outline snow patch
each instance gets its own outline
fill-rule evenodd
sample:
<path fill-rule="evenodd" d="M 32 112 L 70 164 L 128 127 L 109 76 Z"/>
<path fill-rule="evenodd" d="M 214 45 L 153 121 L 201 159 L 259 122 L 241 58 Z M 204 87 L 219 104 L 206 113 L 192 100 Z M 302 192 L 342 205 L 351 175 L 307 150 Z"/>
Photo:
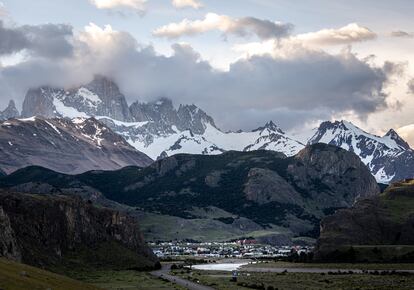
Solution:
<path fill-rule="evenodd" d="M 58 98 L 54 97 L 53 99 L 53 103 L 56 109 L 56 113 L 62 116 L 63 117 L 71 118 L 71 119 L 80 117 L 87 118 L 89 117 L 86 113 L 82 112 L 80 112 L 76 109 L 72 107 L 68 107 L 64 105 L 64 103 L 60 100 Z"/>
<path fill-rule="evenodd" d="M 26 118 L 18 119 L 19 121 L 26 122 L 35 122 L 37 117 L 36 116 L 32 116 L 34 117 Z"/>
<path fill-rule="evenodd" d="M 84 99 L 86 103 L 87 102 L 89 102 L 91 104 L 96 107 L 98 104 L 102 103 L 102 100 L 99 98 L 100 97 L 86 88 L 83 87 L 78 90 L 76 95 Z"/>
<path fill-rule="evenodd" d="M 61 135 L 61 133 L 55 125 L 50 122 L 46 120 L 44 121 L 55 131 L 60 135 Z"/>

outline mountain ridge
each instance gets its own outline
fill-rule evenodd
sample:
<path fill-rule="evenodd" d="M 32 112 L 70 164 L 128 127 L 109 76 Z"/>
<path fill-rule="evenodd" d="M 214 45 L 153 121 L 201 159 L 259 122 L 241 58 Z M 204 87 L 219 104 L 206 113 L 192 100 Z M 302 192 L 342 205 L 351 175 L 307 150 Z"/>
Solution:
<path fill-rule="evenodd" d="M 214 155 L 233 150 L 240 151 L 265 150 L 281 151 L 288 156 L 293 156 L 303 149 L 307 143 L 312 144 L 320 142 L 337 146 L 356 153 L 369 168 L 378 182 L 387 183 L 401 179 L 414 177 L 414 152 L 406 142 L 392 128 L 388 133 L 381 137 L 366 132 L 347 121 L 323 122 L 308 140 L 298 141 L 298 137 L 285 132 L 272 121 L 252 131 L 224 132 L 217 127 L 213 118 L 201 109 L 194 105 L 186 105 L 180 104 L 177 109 L 169 98 L 161 98 L 157 101 L 145 103 L 137 101 L 128 106 L 126 98 L 114 81 L 99 75 L 91 83 L 68 90 L 44 87 L 36 90 L 29 90 L 23 105 L 22 116 L 40 115 L 47 117 L 64 117 L 72 119 L 76 117 L 94 117 L 124 138 L 131 146 L 155 160 L 182 153 Z"/>
<path fill-rule="evenodd" d="M 188 238 L 207 241 L 213 237 L 219 240 L 227 240 L 245 236 L 278 236 L 284 240 L 302 236 L 315 238 L 319 228 L 319 220 L 334 209 L 350 207 L 357 198 L 379 194 L 379 189 L 377 183 L 366 167 L 355 154 L 334 146 L 323 144 L 309 145 L 294 157 L 287 157 L 281 153 L 263 150 L 248 152 L 229 151 L 219 155 L 201 155 L 179 154 L 160 160 L 145 168 L 128 167 L 117 171 L 93 171 L 78 175 L 63 175 L 52 171 L 39 168 L 26 168 L 0 179 L 0 187 L 35 192 L 41 190 L 55 192 L 79 193 L 84 196 L 100 194 L 107 199 L 120 203 L 144 212 L 142 222 L 145 235 L 157 240 L 184 239 Z M 190 225 L 193 221 L 201 226 L 193 231 L 189 231 L 179 225 L 184 224 Z M 162 226 L 167 222 L 171 228 L 166 231 Z M 220 221 L 225 217 L 228 225 Z M 171 224 L 171 220 L 180 221 Z"/>
<path fill-rule="evenodd" d="M 42 117 L 33 117 L 26 119 L 11 119 L 0 122 L 0 168 L 6 173 L 10 173 L 18 169 L 31 165 L 40 165 L 61 172 L 73 174 L 80 173 L 94 169 L 118 169 L 128 165 L 145 166 L 154 162 L 149 157 L 135 149 L 120 136 L 116 134 L 105 125 L 93 118 L 86 119 L 78 118 L 73 120 L 65 119 L 46 119 Z"/>
<path fill-rule="evenodd" d="M 180 153 L 190 153 L 219 154 L 225 151 L 234 150 L 245 151 L 269 148 L 271 150 L 279 150 L 290 156 L 295 154 L 305 146 L 286 134 L 272 122 L 263 127 L 250 132 L 224 133 L 217 127 L 212 117 L 196 106 L 180 104 L 177 110 L 170 99 L 162 98 L 157 101 L 147 103 L 135 102 L 128 107 L 125 97 L 114 82 L 107 78 L 98 76 L 89 84 L 68 90 L 45 87 L 29 91 L 26 96 L 22 112 L 22 117 L 43 116 L 48 118 L 55 117 L 65 117 L 69 118 L 93 116 L 121 135 L 134 147 L 154 159 Z M 265 137 L 261 131 L 267 126 L 268 131 Z M 229 135 L 238 141 L 229 140 Z M 113 103 L 120 106 L 114 108 Z M 113 89 L 103 89 L 108 87 Z"/>
<path fill-rule="evenodd" d="M 362 161 L 366 164 L 378 181 L 387 183 L 396 180 L 400 180 L 413 177 L 414 167 L 414 152 L 406 142 L 392 129 L 382 137 L 376 136 L 368 133 L 355 126 L 351 122 L 343 121 L 339 121 L 331 122 L 327 121 L 322 123 L 314 135 L 309 141 L 308 144 L 323 143 L 334 145 L 355 153 L 360 156 Z"/>

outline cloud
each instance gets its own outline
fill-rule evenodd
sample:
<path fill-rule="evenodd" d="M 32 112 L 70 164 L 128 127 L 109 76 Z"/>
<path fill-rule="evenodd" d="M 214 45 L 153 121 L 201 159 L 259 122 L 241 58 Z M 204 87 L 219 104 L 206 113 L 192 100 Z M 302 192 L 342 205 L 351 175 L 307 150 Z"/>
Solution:
<path fill-rule="evenodd" d="M 70 39 L 73 35 L 73 29 L 70 25 L 62 24 L 57 25 L 53 24 L 45 24 L 36 26 L 26 25 L 17 28 L 24 35 L 27 40 L 27 45 L 26 49 L 30 52 L 38 56 L 42 56 L 52 58 L 56 58 L 70 56 L 74 50 Z"/>
<path fill-rule="evenodd" d="M 0 55 L 10 54 L 18 52 L 24 49 L 29 45 L 28 40 L 23 33 L 23 32 L 15 29 L 11 29 L 4 27 L 3 21 L 0 20 Z"/>
<path fill-rule="evenodd" d="M 307 44 L 320 45 L 318 46 L 333 45 L 342 45 L 353 44 L 351 43 L 366 41 L 375 39 L 377 35 L 369 29 L 361 26 L 356 23 L 352 23 L 338 29 L 324 29 L 316 32 L 312 32 L 304 34 L 297 35 L 295 38 L 298 40 Z"/>
<path fill-rule="evenodd" d="M 195 9 L 199 9 L 203 7 L 203 5 L 200 1 L 196 0 L 172 0 L 172 3 L 174 7 L 179 8 L 183 8 L 190 7 Z"/>
<path fill-rule="evenodd" d="M 213 13 L 208 13 L 203 20 L 191 20 L 185 19 L 178 23 L 171 23 L 156 29 L 153 33 L 154 36 L 160 37 L 164 37 L 172 39 L 184 36 L 191 36 L 215 30 L 221 31 L 225 35 L 233 35 L 243 37 L 255 35 L 261 39 L 278 38 L 287 36 L 293 28 L 293 25 L 259 19 L 252 17 L 236 18 L 232 18 L 226 15 L 220 15 Z"/>
<path fill-rule="evenodd" d="M 407 83 L 408 89 L 410 91 L 407 91 L 411 94 L 414 94 L 414 78 L 412 79 Z"/>
<path fill-rule="evenodd" d="M 72 27 L 68 25 L 59 25 L 49 24 L 34 26 L 27 25 L 16 27 L 5 27 L 3 22 L 0 19 L 0 55 L 14 54 L 25 50 L 30 54 L 38 56 L 44 56 L 53 58 L 71 55 L 73 49 L 72 45 L 69 41 L 68 38 L 72 37 Z"/>
<path fill-rule="evenodd" d="M 251 128 L 270 119 L 272 119 L 286 127 L 317 119 L 328 119 L 333 115 L 351 112 L 362 119 L 371 114 L 387 107 L 386 86 L 397 70 L 389 63 L 379 66 L 375 66 L 367 61 L 359 58 L 348 49 L 338 54 L 331 54 L 321 50 L 316 50 L 296 44 L 280 42 L 277 48 L 278 52 L 271 55 L 258 55 L 233 62 L 228 71 L 219 71 L 213 68 L 209 62 L 202 60 L 200 55 L 189 45 L 173 44 L 173 54 L 169 56 L 159 55 L 152 46 L 144 46 L 128 33 L 114 30 L 110 26 L 100 27 L 91 23 L 84 30 L 72 36 L 73 52 L 70 57 L 52 58 L 33 56 L 15 65 L 0 68 L 0 97 L 4 105 L 10 97 L 14 97 L 21 103 L 27 88 L 45 85 L 71 87 L 89 82 L 95 74 L 101 74 L 113 78 L 118 84 L 130 103 L 137 100 L 150 101 L 163 97 L 170 97 L 176 105 L 193 103 L 201 107 L 217 119 L 217 123 L 225 129 Z"/>
<path fill-rule="evenodd" d="M 400 31 L 394 31 L 390 33 L 392 34 L 389 34 L 393 37 L 402 38 L 413 38 L 414 36 L 414 34 L 412 33 L 407 32 L 399 30 Z"/>
<path fill-rule="evenodd" d="M 8 15 L 8 13 L 5 7 L 3 2 L 0 2 L 0 17 L 7 17 Z"/>
<path fill-rule="evenodd" d="M 397 133 L 405 140 L 409 143 L 412 148 L 414 148 L 414 124 L 411 124 L 397 129 Z"/>
<path fill-rule="evenodd" d="M 145 10 L 145 4 L 148 0 L 91 0 L 89 1 L 99 9 L 109 9 L 128 8 L 133 9 L 141 12 Z"/>
<path fill-rule="evenodd" d="M 338 29 L 325 29 L 313 32 L 302 34 L 294 35 L 281 39 L 269 39 L 259 42 L 253 42 L 241 44 L 237 44 L 233 46 L 233 50 L 240 53 L 245 57 L 249 57 L 257 55 L 271 55 L 274 57 L 284 57 L 289 50 L 293 50 L 299 53 L 305 49 L 324 48 L 325 46 L 340 45 L 350 45 L 356 42 L 368 41 L 376 38 L 376 34 L 367 28 L 362 27 L 357 24 L 350 24 Z"/>

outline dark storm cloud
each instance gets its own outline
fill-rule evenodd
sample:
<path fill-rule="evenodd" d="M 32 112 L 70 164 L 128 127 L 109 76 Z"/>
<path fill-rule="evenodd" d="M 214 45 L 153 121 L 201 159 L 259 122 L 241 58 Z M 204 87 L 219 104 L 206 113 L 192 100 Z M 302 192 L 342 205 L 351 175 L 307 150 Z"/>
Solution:
<path fill-rule="evenodd" d="M 29 44 L 27 49 L 31 51 L 35 54 L 41 56 L 52 58 L 66 57 L 71 55 L 73 51 L 73 47 L 68 38 L 73 37 L 72 27 L 69 25 L 61 24 L 57 25 L 53 24 L 46 24 L 44 25 L 34 26 L 30 26 L 26 25 L 19 28 L 28 40 Z"/>
<path fill-rule="evenodd" d="M 16 27 L 5 27 L 4 23 L 0 19 L 0 55 L 4 55 L 16 53 L 26 49 L 30 54 L 52 58 L 71 56 L 73 49 L 72 45 L 67 38 L 73 37 L 72 26 L 60 24 L 61 25 L 48 24 L 36 26 L 30 26 L 28 25 Z"/>
<path fill-rule="evenodd" d="M 334 56 L 321 51 L 303 51 L 300 56 L 293 56 L 289 58 L 273 58 L 269 56 L 258 56 L 233 63 L 228 72 L 215 71 L 208 62 L 199 60 L 199 55 L 188 46 L 174 45 L 175 54 L 171 57 L 159 56 L 150 48 L 134 53 L 125 59 L 117 59 L 110 66 L 113 74 L 132 101 L 137 98 L 150 100 L 162 96 L 171 97 L 177 103 L 195 103 L 218 118 L 225 128 L 234 128 L 245 125 L 248 115 L 253 119 L 261 114 L 251 112 L 261 112 L 267 120 L 273 115 L 276 121 L 287 123 L 280 119 L 289 119 L 289 111 L 295 116 L 296 124 L 314 118 L 315 115 L 329 117 L 336 113 L 353 112 L 363 119 L 369 114 L 385 108 L 387 95 L 383 90 L 391 76 L 397 72 L 396 65 L 387 62 L 383 67 L 373 67 L 349 52 Z"/>
<path fill-rule="evenodd" d="M 375 67 L 348 51 L 335 55 L 319 50 L 312 50 L 299 46 L 283 57 L 259 56 L 237 61 L 231 65 L 229 71 L 217 71 L 207 62 L 200 59 L 200 55 L 188 45 L 173 45 L 174 54 L 170 57 L 157 54 L 152 46 L 142 47 L 129 33 L 112 31 L 109 26 L 104 29 L 91 25 L 85 32 L 72 38 L 75 50 L 72 57 L 67 59 L 41 58 L 33 58 L 13 66 L 2 68 L 0 72 L 0 94 L 4 105 L 10 96 L 18 97 L 21 102 L 27 88 L 40 85 L 69 86 L 89 82 L 95 73 L 110 76 L 118 83 L 130 103 L 136 100 L 146 101 L 155 100 L 161 97 L 169 97 L 177 104 L 196 104 L 217 119 L 217 123 L 225 129 L 245 128 L 272 119 L 281 124 L 286 128 L 316 119 L 326 119 L 335 114 L 352 112 L 362 118 L 372 113 L 385 108 L 388 95 L 383 91 L 392 76 L 399 72 L 397 65 L 390 63 Z M 67 39 L 57 37 L 54 47 L 64 47 Z M 57 55 L 49 52 L 48 55 Z"/>
<path fill-rule="evenodd" d="M 0 19 L 0 55 L 16 53 L 26 48 L 29 44 L 27 39 L 23 33 L 21 31 L 4 27 L 4 23 Z"/>

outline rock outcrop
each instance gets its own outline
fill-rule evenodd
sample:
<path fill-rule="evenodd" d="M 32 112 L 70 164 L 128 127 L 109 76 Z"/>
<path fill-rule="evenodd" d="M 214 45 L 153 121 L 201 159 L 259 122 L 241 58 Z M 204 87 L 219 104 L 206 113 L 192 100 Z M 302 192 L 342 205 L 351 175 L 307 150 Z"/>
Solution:
<path fill-rule="evenodd" d="M 17 261 L 21 261 L 21 251 L 17 244 L 17 240 L 8 215 L 4 211 L 2 206 L 0 206 L 0 256 L 9 259 Z"/>
<path fill-rule="evenodd" d="M 294 183 L 298 191 L 308 195 L 314 202 L 323 203 L 326 207 L 329 203 L 333 207 L 351 207 L 357 198 L 364 197 L 375 196 L 379 194 L 379 190 L 378 185 L 375 179 L 370 173 L 357 155 L 348 152 L 340 148 L 323 144 L 316 144 L 312 146 L 308 146 L 297 154 L 294 158 L 294 162 L 289 165 L 287 171 L 289 177 Z M 340 201 L 336 199 L 337 195 L 343 197 Z"/>
<path fill-rule="evenodd" d="M 28 118 L 34 116 L 41 116 L 47 118 L 52 118 L 56 117 L 56 108 L 54 102 L 55 96 L 64 95 L 64 90 L 47 87 L 43 87 L 39 88 L 35 88 L 28 91 L 26 95 L 23 104 L 21 117 Z"/>
<path fill-rule="evenodd" d="M 133 120 L 126 100 L 124 95 L 120 91 L 118 85 L 113 81 L 108 78 L 101 76 L 96 76 L 94 80 L 83 88 L 78 89 L 76 93 L 80 96 L 83 96 L 85 99 L 85 94 L 81 93 L 86 90 L 86 94 L 91 93 L 96 98 L 98 103 L 96 107 L 96 111 L 90 113 L 90 115 L 95 116 L 107 116 L 113 119 L 126 122 Z M 78 111 L 85 112 L 85 108 L 78 108 Z M 75 105 L 76 107 L 76 102 L 71 104 L 67 101 L 66 105 Z"/>
<path fill-rule="evenodd" d="M 412 246 L 410 255 L 410 245 L 414 246 L 414 180 L 406 180 L 406 181 L 395 183 L 388 187 L 382 195 L 367 199 L 359 200 L 352 208 L 339 210 L 334 215 L 326 217 L 321 224 L 321 234 L 317 244 L 316 253 L 316 259 L 320 260 L 343 261 L 349 259 L 354 259 L 350 261 L 383 261 L 414 260 L 414 251 Z"/>
<path fill-rule="evenodd" d="M 21 262 L 40 267 L 58 267 L 70 262 L 74 266 L 87 266 L 99 268 L 126 269 L 154 269 L 157 263 L 157 259 L 145 243 L 141 233 L 136 219 L 116 211 L 103 208 L 98 208 L 78 197 L 54 195 L 35 195 L 23 194 L 1 191 L 0 198 L 0 255 Z"/>
<path fill-rule="evenodd" d="M 298 204 L 302 205 L 302 197 L 288 181 L 283 178 L 276 172 L 268 169 L 257 168 L 253 168 L 248 172 L 247 182 L 244 191 L 246 195 L 246 199 L 260 204 L 264 204 L 275 201 L 281 203 Z"/>

